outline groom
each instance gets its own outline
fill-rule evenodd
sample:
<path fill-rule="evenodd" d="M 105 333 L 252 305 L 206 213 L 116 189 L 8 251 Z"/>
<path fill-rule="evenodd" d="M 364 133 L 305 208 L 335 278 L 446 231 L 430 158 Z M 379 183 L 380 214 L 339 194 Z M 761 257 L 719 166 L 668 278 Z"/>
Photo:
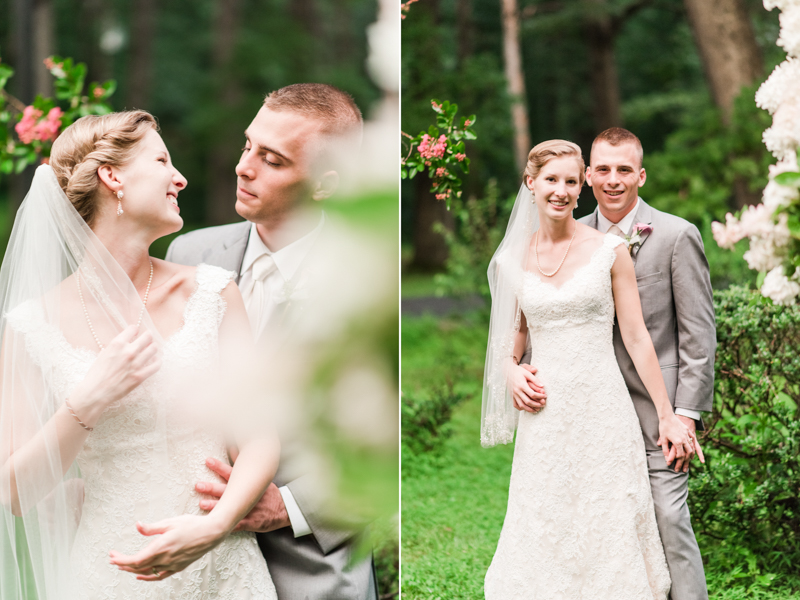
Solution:
<path fill-rule="evenodd" d="M 613 233 L 627 239 L 633 259 L 644 320 L 653 342 L 670 399 L 676 414 L 692 431 L 702 427 L 701 413 L 712 410 L 716 330 L 709 270 L 700 235 L 696 227 L 683 219 L 654 209 L 637 196 L 647 174 L 642 166 L 643 150 L 638 137 L 623 128 L 611 128 L 599 134 L 593 143 L 586 178 L 598 202 L 597 211 L 579 220 L 603 233 Z M 656 444 L 659 436 L 656 410 L 623 344 L 619 328 L 615 323 L 614 342 L 616 357 L 639 418 L 647 454 L 650 480 L 658 526 L 672 581 L 671 600 L 706 600 L 708 596 L 700 552 L 692 529 L 688 504 L 688 463 L 669 466 L 662 451 Z"/>
<path fill-rule="evenodd" d="M 359 138 L 362 127 L 362 114 L 349 95 L 327 84 L 294 84 L 270 93 L 245 133 L 246 144 L 237 167 L 236 211 L 247 221 L 199 230 L 178 237 L 170 246 L 166 260 L 193 266 L 202 262 L 235 271 L 256 337 L 284 318 L 288 303 L 280 291 L 298 280 L 307 258 L 318 249 L 326 222 L 319 203 L 336 191 L 339 175 L 322 161 L 326 150 L 343 137 Z M 240 524 L 239 529 L 259 532 L 258 538 L 280 600 L 377 600 L 377 589 L 371 558 L 351 564 L 352 543 L 358 532 L 333 529 L 318 516 L 323 510 L 320 485 L 310 474 L 303 475 L 300 455 L 284 445 L 278 472 L 261 500 Z M 199 482 L 197 490 L 214 498 L 224 494 L 224 484 Z M 214 460 L 207 465 L 227 481 L 231 468 Z M 217 502 L 211 499 L 201 501 L 200 507 L 209 511 Z"/>

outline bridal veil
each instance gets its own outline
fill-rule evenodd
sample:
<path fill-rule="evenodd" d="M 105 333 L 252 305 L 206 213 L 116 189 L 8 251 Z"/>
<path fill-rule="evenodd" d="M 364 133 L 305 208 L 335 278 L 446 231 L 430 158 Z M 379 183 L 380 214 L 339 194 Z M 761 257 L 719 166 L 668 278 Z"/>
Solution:
<path fill-rule="evenodd" d="M 30 191 L 18 211 L 0 273 L 0 334 L 3 340 L 0 361 L 0 576 L 0 597 L 4 600 L 53 600 L 73 597 L 70 587 L 70 550 L 80 519 L 83 497 L 83 483 L 78 465 L 63 460 L 52 418 L 70 392 L 52 367 L 58 353 L 97 354 L 99 342 L 106 346 L 122 329 L 141 320 L 140 331 L 149 330 L 157 343 L 161 341 L 130 279 L 83 220 L 64 194 L 51 167 L 44 165 L 37 168 Z M 166 473 L 167 458 L 164 408 L 155 409 L 153 421 L 144 425 L 148 430 L 141 452 L 146 455 L 150 491 L 147 514 L 140 515 L 143 521 L 161 516 L 163 482 L 159 482 L 159 474 Z M 113 409 L 124 415 L 125 398 Z"/>
<path fill-rule="evenodd" d="M 507 386 L 506 371 L 511 362 L 515 337 L 520 325 L 520 307 L 517 300 L 525 269 L 525 262 L 531 239 L 539 225 L 538 214 L 533 195 L 523 181 L 511 213 L 505 235 L 489 264 L 488 275 L 491 294 L 491 316 L 483 385 L 481 429 L 481 445 L 486 447 L 513 442 L 518 419 L 518 412 L 514 407 L 510 391 Z"/>

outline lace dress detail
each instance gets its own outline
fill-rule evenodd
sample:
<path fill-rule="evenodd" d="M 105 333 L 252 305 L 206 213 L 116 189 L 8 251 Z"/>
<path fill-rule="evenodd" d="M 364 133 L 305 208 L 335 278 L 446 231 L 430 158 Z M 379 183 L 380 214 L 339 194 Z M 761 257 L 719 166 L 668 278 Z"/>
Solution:
<path fill-rule="evenodd" d="M 532 362 L 549 395 L 546 408 L 536 414 L 520 413 L 506 515 L 497 550 L 485 579 L 486 600 L 665 600 L 670 587 L 670 579 L 656 523 L 648 475 L 646 456 L 637 416 L 615 358 L 612 335 L 615 310 L 610 273 L 621 238 L 608 234 L 587 263 L 559 288 L 526 271 L 517 295 L 528 323 L 532 346 Z"/>
<path fill-rule="evenodd" d="M 181 572 L 160 582 L 143 582 L 109 563 L 108 552 L 112 549 L 132 555 L 150 542 L 135 529 L 135 521 L 149 522 L 183 514 L 206 514 L 198 506 L 199 496 L 193 486 L 198 480 L 214 481 L 219 478 L 204 465 L 209 456 L 228 463 L 225 440 L 197 427 L 177 410 L 171 389 L 175 380 L 185 381 L 186 373 L 201 373 L 214 367 L 218 356 L 218 331 L 227 307 L 220 293 L 234 277 L 233 273 L 204 263 L 196 268 L 196 288 L 185 305 L 183 326 L 164 343 L 161 370 L 104 413 L 76 459 L 84 482 L 84 500 L 81 517 L 71 554 L 74 589 L 60 597 L 84 600 L 241 600 L 275 600 L 277 595 L 253 532 L 232 533 L 222 543 Z M 49 379 L 59 406 L 86 375 L 98 353 L 71 346 L 57 327 L 45 321 L 40 304 L 30 300 L 7 314 L 8 322 L 15 331 L 24 334 L 27 351 Z M 167 433 L 167 466 L 153 462 L 156 431 L 165 426 Z M 164 495 L 155 502 L 151 495 L 154 482 Z M 152 506 L 167 507 L 168 514 L 152 514 Z"/>

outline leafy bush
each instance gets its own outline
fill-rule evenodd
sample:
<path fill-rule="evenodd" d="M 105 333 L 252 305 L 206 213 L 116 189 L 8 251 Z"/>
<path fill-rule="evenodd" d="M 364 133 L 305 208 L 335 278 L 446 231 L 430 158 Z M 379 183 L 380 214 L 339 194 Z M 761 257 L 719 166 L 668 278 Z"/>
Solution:
<path fill-rule="evenodd" d="M 769 585 L 777 572 L 792 573 L 800 560 L 800 382 L 800 306 L 782 307 L 743 287 L 732 287 L 727 291 L 715 292 L 718 344 L 717 348 L 714 409 L 705 434 L 707 464 L 704 469 L 692 477 L 689 499 L 693 517 L 701 543 L 714 566 L 728 569 L 734 578 L 749 577 L 755 585 Z"/>
<path fill-rule="evenodd" d="M 403 444 L 410 450 L 415 453 L 429 452 L 435 450 L 451 433 L 450 419 L 454 408 L 465 398 L 464 394 L 455 391 L 451 380 L 429 391 L 405 393 L 402 398 L 402 436 Z"/>

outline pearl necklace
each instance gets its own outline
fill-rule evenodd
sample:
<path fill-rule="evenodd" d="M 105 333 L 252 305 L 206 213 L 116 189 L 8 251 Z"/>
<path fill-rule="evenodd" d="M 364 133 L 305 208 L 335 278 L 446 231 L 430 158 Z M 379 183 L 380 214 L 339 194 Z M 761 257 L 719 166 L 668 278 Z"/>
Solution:
<path fill-rule="evenodd" d="M 81 302 L 88 326 L 93 336 L 101 351 L 105 348 L 104 347 L 99 340 L 91 322 L 87 308 L 85 304 L 80 283 L 80 277 L 78 272 L 76 270 L 76 280 L 79 297 Z M 137 324 L 137 329 L 138 329 L 142 321 L 151 286 L 153 275 L 153 265 L 152 260 L 149 260 L 150 266 L 150 271 L 149 278 L 143 300 L 143 305 L 140 312 Z"/>
<path fill-rule="evenodd" d="M 541 274 L 547 277 L 552 277 L 557 274 L 560 269 L 563 265 L 571 247 L 571 245 L 574 240 L 577 230 L 577 224 L 576 224 L 571 238 L 565 253 L 561 261 L 556 269 L 551 273 L 546 273 L 540 268 L 538 253 L 538 249 L 539 229 L 536 233 L 535 249 L 535 253 L 537 268 Z"/>

